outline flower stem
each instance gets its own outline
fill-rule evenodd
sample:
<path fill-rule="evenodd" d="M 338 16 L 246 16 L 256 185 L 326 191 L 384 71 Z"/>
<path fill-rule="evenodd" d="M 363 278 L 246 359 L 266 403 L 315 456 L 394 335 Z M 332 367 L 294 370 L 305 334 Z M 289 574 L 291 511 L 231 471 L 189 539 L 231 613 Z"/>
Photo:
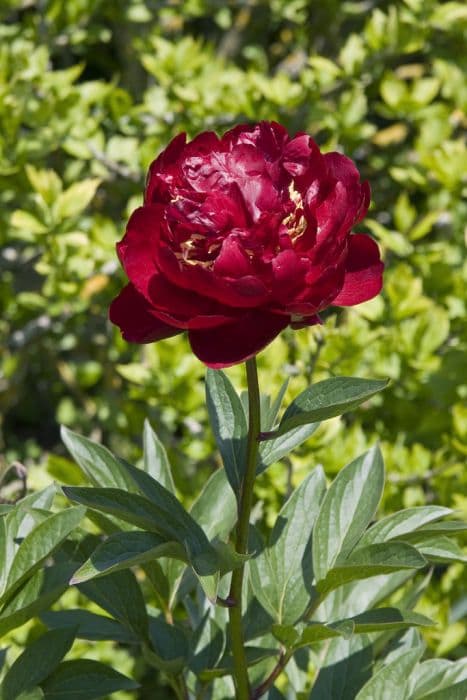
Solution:
<path fill-rule="evenodd" d="M 253 490 L 256 473 L 258 450 L 259 445 L 258 438 L 260 430 L 260 397 L 256 361 L 256 357 L 246 361 L 246 369 L 248 390 L 249 419 L 246 464 L 246 468 L 242 483 L 239 501 L 239 514 L 236 535 L 236 551 L 241 554 L 247 553 L 248 547 L 249 523 L 253 500 Z M 235 601 L 235 606 L 229 609 L 230 633 L 234 666 L 234 671 L 233 675 L 236 688 L 236 700 L 249 700 L 250 692 L 242 624 L 242 594 L 244 571 L 244 564 L 233 571 L 229 597 Z"/>

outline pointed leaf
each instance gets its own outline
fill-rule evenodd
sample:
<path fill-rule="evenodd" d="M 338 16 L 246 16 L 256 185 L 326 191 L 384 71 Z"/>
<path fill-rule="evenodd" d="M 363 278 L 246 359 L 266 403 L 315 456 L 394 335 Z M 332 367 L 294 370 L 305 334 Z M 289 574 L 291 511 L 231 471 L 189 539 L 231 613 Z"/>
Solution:
<path fill-rule="evenodd" d="M 208 369 L 206 377 L 206 397 L 209 416 L 217 446 L 220 451 L 229 482 L 235 494 L 239 495 L 246 462 L 246 450 L 247 426 L 245 414 L 240 398 L 225 373 L 219 370 Z"/>
<path fill-rule="evenodd" d="M 356 696 L 355 700 L 394 700 L 395 697 L 399 700 L 404 700 L 408 699 L 408 679 L 412 671 L 423 652 L 423 647 L 415 647 L 414 649 L 406 650 L 405 654 L 384 666 L 369 680 Z"/>
<path fill-rule="evenodd" d="M 259 601 L 278 623 L 285 624 L 293 623 L 302 615 L 309 603 L 311 582 L 313 578 L 311 555 L 311 539 L 313 527 L 326 487 L 324 473 L 321 468 L 316 468 L 300 485 L 293 493 L 280 512 L 271 534 L 267 548 L 250 563 L 250 576 L 253 589 Z"/>
<path fill-rule="evenodd" d="M 428 536 L 442 534 L 447 534 L 445 535 L 461 533 L 467 530 L 467 523 L 463 521 L 444 521 L 438 522 L 430 523 L 421 527 L 415 534 L 418 535 Z"/>
<path fill-rule="evenodd" d="M 151 479 L 152 483 L 152 492 L 147 493 L 151 501 L 138 494 L 128 493 L 118 489 L 106 488 L 63 487 L 63 491 L 67 497 L 90 508 L 110 514 L 150 532 L 158 532 L 169 540 L 175 540 L 185 547 L 193 568 L 201 575 L 210 575 L 216 571 L 217 563 L 217 558 L 203 531 L 183 508 L 173 495 Z M 141 475 L 150 479 L 144 472 L 134 469 Z"/>
<path fill-rule="evenodd" d="M 335 377 L 314 384 L 299 395 L 287 408 L 277 430 L 274 434 L 274 438 L 302 425 L 318 422 L 341 415 L 346 412 L 352 410 L 387 386 L 388 381 L 373 380 L 345 377 Z"/>
<path fill-rule="evenodd" d="M 107 448 L 84 437 L 63 426 L 61 428 L 61 436 L 63 441 L 70 453 L 81 468 L 92 485 L 105 487 L 106 486 L 113 487 L 125 490 L 134 490 L 133 482 L 125 473 L 122 469 L 119 461 Z"/>
<path fill-rule="evenodd" d="M 363 535 L 358 544 L 359 547 L 386 541 L 397 538 L 412 532 L 432 522 L 452 513 L 451 509 L 438 506 L 421 506 L 402 510 L 386 517 L 372 525 Z"/>
<path fill-rule="evenodd" d="M 94 613 L 84 609 L 71 609 L 67 610 L 52 611 L 48 610 L 40 615 L 40 619 L 49 629 L 53 629 L 69 627 L 74 628 L 76 638 L 86 639 L 92 641 L 109 640 L 125 644 L 132 644 L 139 643 L 139 639 L 120 623 L 116 620 L 107 616 Z"/>
<path fill-rule="evenodd" d="M 306 440 L 316 431 L 320 424 L 318 423 L 312 423 L 295 428 L 278 437 L 274 437 L 260 443 L 258 460 L 257 473 L 260 474 L 270 465 L 280 460 L 295 448 Z"/>
<path fill-rule="evenodd" d="M 175 493 L 175 487 L 167 454 L 165 448 L 152 428 L 147 418 L 144 423 L 143 441 L 144 449 L 144 468 L 147 473 L 171 493 Z"/>
<path fill-rule="evenodd" d="M 272 429 L 275 423 L 288 387 L 289 381 L 288 377 L 283 383 L 276 397 L 270 406 L 267 412 L 265 412 L 263 420 L 264 422 L 262 429 L 265 431 Z"/>
<path fill-rule="evenodd" d="M 223 469 L 217 469 L 205 484 L 200 494 L 191 507 L 190 514 L 203 529 L 210 540 L 216 537 L 223 539 L 227 538 L 235 525 L 237 517 L 237 505 L 236 500 Z"/>
<path fill-rule="evenodd" d="M 461 659 L 457 662 L 453 662 L 445 659 L 430 659 L 418 665 L 412 674 L 410 679 L 411 685 L 411 700 L 425 700 L 425 698 L 431 698 L 433 693 L 441 691 L 447 690 L 463 682 L 467 682 L 467 659 Z"/>
<path fill-rule="evenodd" d="M 75 507 L 66 509 L 52 515 L 41 523 L 26 536 L 20 545 L 13 560 L 4 589 L 0 598 L 4 600 L 6 596 L 12 593 L 27 577 L 31 576 L 54 551 L 76 528 L 85 515 L 85 508 Z"/>
<path fill-rule="evenodd" d="M 0 637 L 12 629 L 15 629 L 50 607 L 62 594 L 69 586 L 69 580 L 74 568 L 73 564 L 65 563 L 39 569 L 17 591 L 2 608 L 0 616 Z"/>
<path fill-rule="evenodd" d="M 464 700 L 467 696 L 467 679 L 455 684 L 439 690 L 437 690 L 432 693 L 423 696 L 423 700 Z"/>
<path fill-rule="evenodd" d="M 295 649 L 314 645 L 335 637 L 351 638 L 354 628 L 351 623 L 346 625 L 338 623 L 336 624 L 326 624 L 318 622 L 312 622 L 304 627 L 299 633 L 292 625 L 274 625 L 272 631 L 275 637 L 288 648 Z"/>
<path fill-rule="evenodd" d="M 467 563 L 467 557 L 457 543 L 453 540 L 443 536 L 437 536 L 426 538 L 422 536 L 419 540 L 411 540 L 411 544 L 429 561 L 436 563 L 460 562 Z"/>
<path fill-rule="evenodd" d="M 364 684 L 371 676 L 371 670 L 373 659 L 372 648 L 368 638 L 364 635 L 354 636 L 349 639 L 339 637 L 330 641 L 323 661 L 308 700 L 348 700 L 353 699 Z"/>
<path fill-rule="evenodd" d="M 98 187 L 101 181 L 99 178 L 88 178 L 73 184 L 66 190 L 60 194 L 58 196 L 54 203 L 54 213 L 58 220 L 64 219 L 77 216 L 86 208 L 93 198 Z"/>
<path fill-rule="evenodd" d="M 81 659 L 63 662 L 47 680 L 42 686 L 44 693 L 45 700 L 95 700 L 106 697 L 116 691 L 133 690 L 138 688 L 139 684 L 109 667 L 97 661 L 89 659 Z"/>
<path fill-rule="evenodd" d="M 32 690 L 56 669 L 62 659 L 72 646 L 75 636 L 75 630 L 71 628 L 66 628 L 47 632 L 28 646 L 12 665 L 3 680 L 1 688 L 1 700 L 16 700 L 21 693 Z"/>
<path fill-rule="evenodd" d="M 148 619 L 145 602 L 140 588 L 133 573 L 128 570 L 111 573 L 104 578 L 97 578 L 78 585 L 80 591 L 129 629 L 140 640 L 147 639 Z"/>
<path fill-rule="evenodd" d="M 384 469 L 382 457 L 379 448 L 375 447 L 362 455 L 341 470 L 330 487 L 322 503 L 313 532 L 313 564 L 316 581 L 323 580 L 330 569 L 334 567 L 339 557 L 342 558 L 351 552 L 374 515 L 382 494 L 384 482 Z"/>
<path fill-rule="evenodd" d="M 433 621 L 422 615 L 409 610 L 404 610 L 389 607 L 369 610 L 346 620 L 353 623 L 355 633 L 369 633 L 382 631 L 406 629 L 412 627 L 427 627 L 436 625 Z"/>
<path fill-rule="evenodd" d="M 187 663 L 189 653 L 188 640 L 183 630 L 179 627 L 167 623 L 160 617 L 151 617 L 149 627 L 151 647 L 147 647 L 144 651 L 145 656 L 153 665 L 162 670 L 172 674 L 176 674 L 180 673 Z"/>
<path fill-rule="evenodd" d="M 82 583 L 87 580 L 145 563 L 161 557 L 172 557 L 186 561 L 186 554 L 184 548 L 178 543 L 156 534 L 139 531 L 140 532 L 128 532 L 116 533 L 107 538 L 93 553 L 89 558 L 74 574 L 70 582 L 72 584 Z"/>
<path fill-rule="evenodd" d="M 191 643 L 192 650 L 189 662 L 189 669 L 196 674 L 200 674 L 207 669 L 215 669 L 225 650 L 226 638 L 219 624 L 209 616 L 209 610 L 204 616 L 195 631 Z"/>
<path fill-rule="evenodd" d="M 336 588 L 352 581 L 395 572 L 406 569 L 416 569 L 423 568 L 427 563 L 425 558 L 413 547 L 403 542 L 391 542 L 372 545 L 357 550 L 341 564 L 330 569 L 324 579 L 317 581 L 316 586 L 319 593 L 323 596 Z"/>
<path fill-rule="evenodd" d="M 319 608 L 320 614 L 324 619 L 333 620 L 345 619 L 356 615 L 366 610 L 374 608 L 379 605 L 411 579 L 413 579 L 414 572 L 412 568 L 359 580 L 354 580 L 335 589 L 327 594 Z"/>

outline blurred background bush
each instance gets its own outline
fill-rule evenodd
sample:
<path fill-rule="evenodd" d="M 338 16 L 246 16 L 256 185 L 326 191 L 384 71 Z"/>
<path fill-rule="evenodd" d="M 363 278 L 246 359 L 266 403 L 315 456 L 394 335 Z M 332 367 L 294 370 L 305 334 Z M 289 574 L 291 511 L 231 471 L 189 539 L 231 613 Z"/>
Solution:
<path fill-rule="evenodd" d="M 260 480 L 258 491 L 271 515 L 286 490 L 320 462 L 330 476 L 377 438 L 381 439 L 390 480 L 381 511 L 435 502 L 467 515 L 467 409 L 464 236 L 467 151 L 462 135 L 466 125 L 467 8 L 464 3 L 433 0 L 270 0 L 230 1 L 202 0 L 0 0 L 0 430 L 0 473 L 16 460 L 28 466 L 32 488 L 55 477 L 72 484 L 79 477 L 59 441 L 59 422 L 101 440 L 128 459 L 139 459 L 142 424 L 146 415 L 169 447 L 179 490 L 187 502 L 217 464 L 204 406 L 204 367 L 193 357 L 183 336 L 142 348 L 126 344 L 107 320 L 108 305 L 125 281 L 114 251 L 129 214 L 141 201 L 147 167 L 172 136 L 185 129 L 190 137 L 204 129 L 225 130 L 238 122 L 277 119 L 292 132 L 309 131 L 324 150 L 342 150 L 354 159 L 372 187 L 372 208 L 362 226 L 379 241 L 387 265 L 383 295 L 357 308 L 329 312 L 322 327 L 284 334 L 259 357 L 265 386 L 278 388 L 285 372 L 290 376 L 289 392 L 292 397 L 310 381 L 336 374 L 392 378 L 391 387 L 365 409 L 325 424 L 288 463 L 275 466 Z M 461 566 L 435 569 L 434 584 L 418 608 L 441 623 L 425 635 L 432 653 L 456 658 L 466 653 L 467 596 L 462 591 Z M 243 382 L 241 367 L 229 371 L 235 382 Z"/>

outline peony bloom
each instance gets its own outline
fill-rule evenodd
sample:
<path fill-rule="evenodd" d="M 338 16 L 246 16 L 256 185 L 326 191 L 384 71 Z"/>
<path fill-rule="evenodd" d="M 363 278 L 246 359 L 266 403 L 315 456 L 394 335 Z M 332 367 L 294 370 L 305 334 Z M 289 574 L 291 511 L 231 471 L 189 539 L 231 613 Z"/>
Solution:
<path fill-rule="evenodd" d="M 110 307 L 110 320 L 119 326 L 126 341 L 141 343 L 157 341 L 187 330 L 192 350 L 208 367 L 219 368 L 242 362 L 256 354 L 289 325 L 297 329 L 320 322 L 318 313 L 330 305 L 349 306 L 369 300 L 381 290 L 383 266 L 376 243 L 367 235 L 350 233 L 366 214 L 371 193 L 367 182 L 362 183 L 353 161 L 336 152 L 322 154 L 310 136 L 301 133 L 291 138 L 280 124 L 263 122 L 255 125 L 240 125 L 220 137 L 206 131 L 187 144 L 184 133 L 176 137 L 151 165 L 143 205 L 131 215 L 124 238 L 117 246 L 119 258 L 130 281 Z"/>

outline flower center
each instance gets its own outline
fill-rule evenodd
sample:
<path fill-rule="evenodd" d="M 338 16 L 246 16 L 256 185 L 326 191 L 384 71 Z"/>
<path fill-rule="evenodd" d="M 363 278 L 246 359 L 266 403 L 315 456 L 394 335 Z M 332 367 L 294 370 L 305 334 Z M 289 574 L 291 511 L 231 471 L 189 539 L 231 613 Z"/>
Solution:
<path fill-rule="evenodd" d="M 287 228 L 291 239 L 294 243 L 305 231 L 307 226 L 307 222 L 304 215 L 303 202 L 300 192 L 295 189 L 293 180 L 289 186 L 289 193 L 290 199 L 295 206 L 294 210 L 284 218 L 283 223 Z"/>
<path fill-rule="evenodd" d="M 199 266 L 208 269 L 212 269 L 217 254 L 221 246 L 221 242 L 215 241 L 209 242 L 209 237 L 198 233 L 194 233 L 186 240 L 180 243 L 180 251 L 175 253 L 175 257 L 186 265 L 195 266 Z"/>

